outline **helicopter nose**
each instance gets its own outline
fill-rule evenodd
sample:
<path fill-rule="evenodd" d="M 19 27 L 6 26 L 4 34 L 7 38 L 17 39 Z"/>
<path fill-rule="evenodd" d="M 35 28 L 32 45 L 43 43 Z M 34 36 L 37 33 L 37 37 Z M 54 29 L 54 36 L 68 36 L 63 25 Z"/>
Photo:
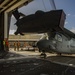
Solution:
<path fill-rule="evenodd" d="M 49 45 L 49 49 L 54 50 L 56 49 L 54 45 Z"/>

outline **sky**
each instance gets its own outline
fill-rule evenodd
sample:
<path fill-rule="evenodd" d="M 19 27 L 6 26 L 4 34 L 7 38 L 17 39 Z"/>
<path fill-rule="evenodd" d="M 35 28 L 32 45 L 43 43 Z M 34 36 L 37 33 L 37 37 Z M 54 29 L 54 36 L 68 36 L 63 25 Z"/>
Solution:
<path fill-rule="evenodd" d="M 73 32 L 75 32 L 75 0 L 54 0 L 56 7 L 57 10 L 62 9 L 64 10 L 62 11 L 64 11 L 66 15 L 66 19 L 65 22 L 64 27 L 72 31 Z M 38 10 L 42 10 L 46 12 L 47 11 L 49 11 L 53 9 L 51 5 L 50 0 L 35 0 L 33 1 L 26 6 L 21 7 L 19 10 L 19 12 L 21 12 L 26 15 L 33 14 Z M 11 21 L 10 30 L 9 34 L 14 34 L 15 30 L 16 32 L 17 27 L 14 25 L 16 21 L 16 20 L 12 15 Z"/>

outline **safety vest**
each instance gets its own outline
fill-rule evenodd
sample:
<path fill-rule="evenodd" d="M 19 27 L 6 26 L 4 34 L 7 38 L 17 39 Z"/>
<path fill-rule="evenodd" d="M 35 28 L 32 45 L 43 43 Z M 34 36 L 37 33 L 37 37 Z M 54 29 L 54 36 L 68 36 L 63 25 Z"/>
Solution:
<path fill-rule="evenodd" d="M 5 41 L 3 41 L 3 45 L 5 45 Z"/>
<path fill-rule="evenodd" d="M 9 46 L 9 45 L 8 41 L 5 41 L 5 45 L 8 46 Z"/>

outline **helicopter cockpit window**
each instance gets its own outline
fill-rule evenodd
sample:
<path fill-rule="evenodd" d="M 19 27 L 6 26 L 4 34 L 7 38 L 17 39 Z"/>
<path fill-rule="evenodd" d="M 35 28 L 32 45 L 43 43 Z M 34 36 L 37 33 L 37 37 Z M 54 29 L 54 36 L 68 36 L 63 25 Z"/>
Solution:
<path fill-rule="evenodd" d="M 62 42 L 62 35 L 58 34 L 56 34 L 55 39 L 58 41 Z"/>

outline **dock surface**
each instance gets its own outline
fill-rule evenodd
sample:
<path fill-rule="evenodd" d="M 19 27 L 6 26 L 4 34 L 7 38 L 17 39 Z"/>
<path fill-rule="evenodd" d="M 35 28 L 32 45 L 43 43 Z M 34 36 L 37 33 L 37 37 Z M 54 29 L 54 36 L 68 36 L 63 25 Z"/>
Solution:
<path fill-rule="evenodd" d="M 74 55 L 68 55 L 56 56 L 56 54 L 53 54 L 47 53 L 47 57 L 46 59 L 40 58 L 39 54 L 40 56 L 40 54 L 37 50 L 36 52 L 32 51 L 15 51 L 11 50 L 6 56 L 5 58 L 0 59 L 0 75 L 75 75 L 75 65 L 74 67 L 75 63 L 75 59 Z"/>

